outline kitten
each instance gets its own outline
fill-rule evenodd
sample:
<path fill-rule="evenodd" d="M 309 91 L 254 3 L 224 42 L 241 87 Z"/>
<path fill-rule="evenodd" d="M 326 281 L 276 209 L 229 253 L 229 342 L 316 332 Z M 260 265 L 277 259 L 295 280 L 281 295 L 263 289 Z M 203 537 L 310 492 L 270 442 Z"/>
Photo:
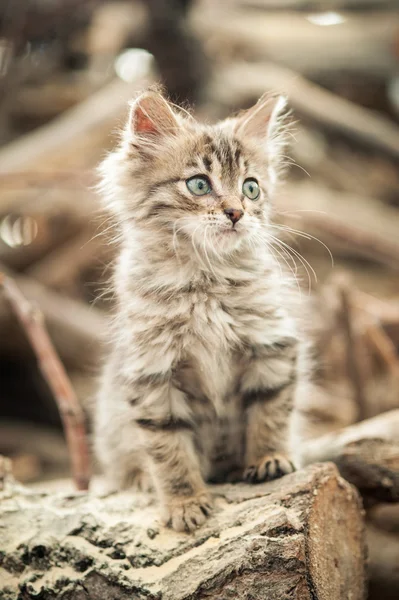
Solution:
<path fill-rule="evenodd" d="M 129 120 L 119 148 L 105 159 L 100 169 L 105 202 L 117 218 L 122 246 L 113 278 L 117 301 L 110 353 L 104 369 L 96 410 L 95 449 L 108 478 L 117 489 L 134 484 L 145 489 L 154 487 L 160 500 L 165 522 L 178 531 L 189 531 L 202 524 L 213 508 L 205 481 L 217 482 L 232 478 L 235 472 L 244 481 L 255 483 L 277 478 L 294 470 L 289 445 L 291 416 L 295 396 L 306 383 L 303 365 L 304 346 L 296 329 L 297 295 L 290 279 L 283 274 L 270 249 L 270 201 L 275 185 L 284 135 L 282 99 L 262 99 L 251 110 L 213 126 L 200 125 L 192 118 L 177 111 L 157 91 L 144 92 L 132 105 Z"/>

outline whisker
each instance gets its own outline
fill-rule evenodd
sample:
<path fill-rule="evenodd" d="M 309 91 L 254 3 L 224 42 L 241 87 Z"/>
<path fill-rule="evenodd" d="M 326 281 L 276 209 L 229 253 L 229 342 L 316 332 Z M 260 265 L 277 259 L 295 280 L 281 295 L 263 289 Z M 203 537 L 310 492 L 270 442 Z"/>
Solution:
<path fill-rule="evenodd" d="M 311 177 L 311 176 L 307 170 L 303 167 L 297 163 L 296 164 L 295 160 L 291 158 L 293 157 L 289 157 L 285 155 L 281 155 L 280 154 L 281 158 L 285 159 L 284 164 L 296 167 L 303 171 L 310 179 Z"/>
<path fill-rule="evenodd" d="M 308 261 L 297 251 L 281 240 L 280 240 L 274 236 L 270 236 L 280 245 L 283 245 L 288 251 L 293 253 L 299 260 L 303 266 L 307 274 L 308 278 L 308 291 L 310 294 L 311 288 L 311 277 L 309 272 L 309 268 L 315 279 L 316 284 L 318 280 L 317 275 L 314 269 Z"/>
<path fill-rule="evenodd" d="M 309 240 L 313 240 L 321 244 L 327 251 L 331 260 L 332 267 L 334 267 L 334 259 L 331 251 L 327 245 L 322 241 L 318 238 L 306 232 L 292 228 L 286 225 L 272 225 L 272 227 L 283 230 L 292 232 L 292 233 Z"/>
<path fill-rule="evenodd" d="M 302 291 L 297 276 L 298 268 L 296 263 L 292 256 L 287 251 L 283 246 L 278 249 L 273 245 L 273 241 L 275 244 L 278 240 L 271 235 L 270 243 L 265 239 L 261 237 L 258 238 L 266 244 L 269 250 L 273 250 L 278 253 L 278 254 L 286 264 L 294 279 L 300 295 L 302 295 Z M 294 269 L 292 267 L 288 262 L 285 256 L 289 257 L 292 262 Z M 279 267 L 281 276 L 282 276 L 281 266 L 277 259 L 276 261 Z"/>

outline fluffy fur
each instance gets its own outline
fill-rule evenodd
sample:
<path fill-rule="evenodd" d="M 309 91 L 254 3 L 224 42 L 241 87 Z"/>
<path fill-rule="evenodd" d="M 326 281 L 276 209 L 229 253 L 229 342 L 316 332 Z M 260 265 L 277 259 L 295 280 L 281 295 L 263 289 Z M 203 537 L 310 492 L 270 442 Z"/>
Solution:
<path fill-rule="evenodd" d="M 270 201 L 276 184 L 285 129 L 280 116 L 285 104 L 281 99 L 265 98 L 243 115 L 208 127 L 175 110 L 160 94 L 150 91 L 141 95 L 132 105 L 130 117 L 119 148 L 107 157 L 100 168 L 103 194 L 108 208 L 115 214 L 121 236 L 121 248 L 113 279 L 117 300 L 110 352 L 104 370 L 96 407 L 95 448 L 109 481 L 118 488 L 134 484 L 157 491 L 165 521 L 176 530 L 191 530 L 201 524 L 212 509 L 212 499 L 204 482 L 243 479 L 255 483 L 284 475 L 294 469 L 289 442 L 295 396 L 305 387 L 304 346 L 297 329 L 298 296 L 290 279 L 283 274 L 271 251 Z M 213 190 L 204 196 L 194 196 L 185 182 L 194 175 L 207 175 Z M 242 193 L 244 179 L 255 178 L 260 186 L 260 197 L 253 202 Z M 233 224 L 225 212 L 226 208 L 240 211 L 240 220 Z"/>

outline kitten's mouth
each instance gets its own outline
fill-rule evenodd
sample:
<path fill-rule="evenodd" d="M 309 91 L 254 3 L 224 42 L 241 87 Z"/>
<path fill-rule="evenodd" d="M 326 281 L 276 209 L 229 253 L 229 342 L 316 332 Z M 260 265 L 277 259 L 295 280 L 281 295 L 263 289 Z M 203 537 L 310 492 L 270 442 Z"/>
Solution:
<path fill-rule="evenodd" d="M 242 231 L 240 231 L 232 227 L 233 228 L 226 228 L 219 231 L 219 235 L 223 236 L 227 235 L 228 236 L 236 236 L 242 234 Z"/>

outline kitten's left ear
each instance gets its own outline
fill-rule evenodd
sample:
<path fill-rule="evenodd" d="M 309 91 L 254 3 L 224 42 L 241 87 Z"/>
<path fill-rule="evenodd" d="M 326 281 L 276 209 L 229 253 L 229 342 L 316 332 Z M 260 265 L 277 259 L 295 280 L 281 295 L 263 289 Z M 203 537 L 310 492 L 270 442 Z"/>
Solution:
<path fill-rule="evenodd" d="M 269 95 L 263 95 L 260 99 L 253 107 L 243 113 L 241 116 L 237 117 L 235 128 L 236 132 L 246 137 L 251 137 L 259 140 L 270 141 L 274 139 L 279 132 L 279 127 L 281 116 L 285 109 L 287 104 L 286 98 L 282 96 L 272 97 Z"/>

